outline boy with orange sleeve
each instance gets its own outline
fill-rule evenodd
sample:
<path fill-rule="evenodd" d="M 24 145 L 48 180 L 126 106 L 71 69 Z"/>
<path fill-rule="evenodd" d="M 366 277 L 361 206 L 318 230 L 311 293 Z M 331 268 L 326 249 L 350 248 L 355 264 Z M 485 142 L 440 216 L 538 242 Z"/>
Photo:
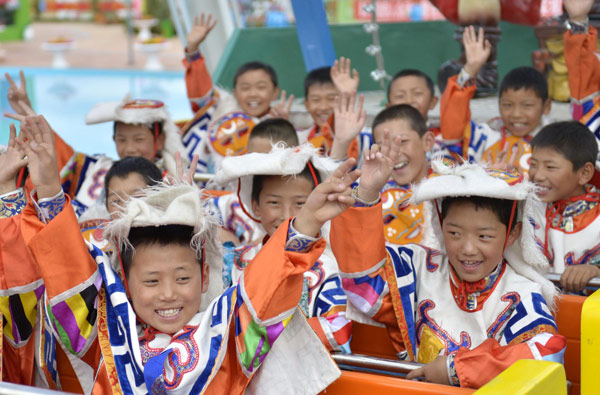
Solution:
<path fill-rule="evenodd" d="M 530 67 L 520 67 L 512 70 L 504 77 L 500 86 L 499 98 L 500 126 L 484 123 L 479 124 L 472 121 L 469 105 L 476 89 L 474 77 L 485 63 L 491 52 L 491 45 L 484 37 L 483 28 L 477 33 L 472 25 L 464 30 L 463 39 L 467 62 L 458 75 L 449 79 L 441 100 L 441 127 L 443 139 L 448 150 L 472 162 L 504 163 L 523 172 L 528 171 L 528 160 L 531 154 L 530 141 L 543 125 L 542 116 L 549 113 L 551 106 L 551 101 L 548 96 L 547 82 L 542 74 Z"/>
<path fill-rule="evenodd" d="M 350 171 L 354 161 L 346 162 L 312 193 L 301 213 L 281 226 L 236 286 L 223 291 L 219 273 L 221 257 L 215 239 L 215 222 L 202 199 L 202 191 L 187 185 L 162 186 L 147 190 L 143 196 L 129 200 L 121 217 L 107 225 L 105 236 L 116 243 L 112 262 L 98 249 L 82 241 L 74 214 L 58 183 L 57 168 L 48 135 L 29 133 L 27 154 L 31 177 L 37 188 L 36 200 L 29 203 L 24 212 L 25 239 L 46 284 L 45 304 L 49 312 L 57 342 L 68 354 L 79 375 L 85 393 L 118 393 L 177 392 L 193 394 L 242 393 L 247 389 L 256 393 L 281 393 L 282 383 L 265 380 L 287 374 L 283 382 L 298 393 L 318 393 L 338 376 L 339 372 L 300 314 L 294 314 L 302 286 L 302 274 L 323 250 L 325 242 L 318 238 L 322 224 L 353 203 L 349 187 L 359 174 Z M 295 357 L 270 361 L 269 353 L 286 351 Z M 291 335 L 286 328 L 295 327 Z"/>
<path fill-rule="evenodd" d="M 517 202 L 531 197 L 533 187 L 518 174 L 487 170 L 473 163 L 449 168 L 439 161 L 432 163 L 437 175 L 422 182 L 413 191 L 415 201 L 434 200 L 440 216 L 432 219 L 440 244 L 440 250 L 410 244 L 402 246 L 387 245 L 379 229 L 380 223 L 379 191 L 388 178 L 398 152 L 399 138 L 392 147 L 386 140 L 381 149 L 377 146 L 365 154 L 361 184 L 353 193 L 357 200 L 356 205 L 332 221 L 331 244 L 340 266 L 343 287 L 351 304 L 369 317 L 386 325 L 400 358 L 425 363 L 424 367 L 411 372 L 406 378 L 424 376 L 426 381 L 475 388 L 481 387 L 518 359 L 531 358 L 562 362 L 566 339 L 559 335 L 548 305 L 553 306 L 555 287 L 535 269 L 547 264 L 543 261 L 529 262 L 524 260 L 520 248 L 529 247 L 519 237 L 522 225 L 517 223 Z"/>
<path fill-rule="evenodd" d="M 565 0 L 564 5 L 569 15 L 569 30 L 564 34 L 565 50 L 565 58 L 568 71 L 568 78 L 571 97 L 572 114 L 574 119 L 580 121 L 592 131 L 598 140 L 600 140 L 600 56 L 598 52 L 598 32 L 594 27 L 589 25 L 588 15 L 594 3 L 593 0 L 576 1 L 570 0 Z"/>

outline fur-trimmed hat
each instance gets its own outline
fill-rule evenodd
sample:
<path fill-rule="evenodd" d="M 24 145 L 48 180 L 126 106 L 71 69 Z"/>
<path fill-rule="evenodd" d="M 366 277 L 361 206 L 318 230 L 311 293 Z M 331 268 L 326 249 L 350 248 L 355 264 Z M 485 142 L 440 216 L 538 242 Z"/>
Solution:
<path fill-rule="evenodd" d="M 430 200 L 438 203 L 436 207 L 441 208 L 441 200 L 446 197 L 471 196 L 476 196 L 517 201 L 517 218 L 526 218 L 535 203 L 535 185 L 527 180 L 520 174 L 486 168 L 478 164 L 465 163 L 460 165 L 449 166 L 441 160 L 433 160 L 432 165 L 434 174 L 414 187 L 412 199 L 416 203 Z M 558 293 L 557 289 L 545 276 L 550 264 L 535 242 L 533 225 L 528 221 L 523 221 L 520 239 L 505 250 L 504 255 L 515 272 L 541 285 L 543 295 L 550 307 L 554 306 L 555 297 Z M 427 245 L 438 244 L 441 251 L 445 251 L 440 219 L 434 214 L 431 218 L 431 224 L 436 240 L 430 241 Z"/>
<path fill-rule="evenodd" d="M 126 124 L 141 125 L 148 127 L 151 131 L 152 124 L 156 122 L 162 123 L 162 129 L 165 136 L 165 144 L 162 153 L 165 169 L 172 174 L 176 174 L 175 153 L 178 151 L 185 153 L 178 127 L 174 124 L 164 103 L 156 100 L 146 100 L 138 99 L 133 101 L 126 97 L 121 102 L 104 102 L 96 104 L 86 116 L 86 124 L 94 124 L 108 122 L 121 122 Z M 188 162 L 187 157 L 182 154 L 182 165 L 187 168 Z"/>
<path fill-rule="evenodd" d="M 194 235 L 190 242 L 190 247 L 194 250 L 199 258 L 204 247 L 205 263 L 209 265 L 209 287 L 202 300 L 201 309 L 205 309 L 211 301 L 223 292 L 223 286 L 221 273 L 222 263 L 222 254 L 218 236 L 219 219 L 211 214 L 208 203 L 203 197 L 203 192 L 198 188 L 185 184 L 171 185 L 159 184 L 153 187 L 144 189 L 141 196 L 132 198 L 124 203 L 124 209 L 119 218 L 108 223 L 104 230 L 104 237 L 115 244 L 115 251 L 120 251 L 126 246 L 131 247 L 128 237 L 131 228 L 170 225 L 185 225 L 193 228 Z M 113 254 L 113 268 L 119 271 L 118 254 Z"/>
<path fill-rule="evenodd" d="M 334 160 L 320 156 L 317 148 L 308 143 L 296 147 L 288 148 L 282 145 L 275 145 L 269 153 L 252 153 L 244 155 L 228 157 L 224 158 L 211 183 L 221 188 L 225 187 L 238 192 L 240 203 L 249 214 L 251 218 L 256 216 L 252 211 L 251 196 L 254 176 L 261 175 L 295 176 L 301 173 L 310 161 L 315 171 L 319 172 L 322 182 L 339 166 Z"/>

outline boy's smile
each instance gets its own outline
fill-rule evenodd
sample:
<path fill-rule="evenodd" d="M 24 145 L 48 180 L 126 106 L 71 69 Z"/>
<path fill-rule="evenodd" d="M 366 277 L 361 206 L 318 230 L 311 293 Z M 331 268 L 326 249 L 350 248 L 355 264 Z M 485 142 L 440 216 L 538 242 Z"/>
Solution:
<path fill-rule="evenodd" d="M 127 278 L 133 307 L 139 319 L 159 331 L 170 334 L 178 332 L 199 312 L 202 295 L 208 288 L 208 265 L 205 265 L 203 271 L 194 251 L 191 247 L 177 244 L 162 245 L 153 244 L 137 246 Z"/>
<path fill-rule="evenodd" d="M 585 179 L 581 175 L 583 168 L 574 171 L 572 162 L 565 158 L 563 154 L 550 148 L 537 147 L 533 149 L 530 162 L 529 177 L 540 189 L 536 193 L 540 200 L 547 203 L 567 199 L 584 194 Z"/>
<path fill-rule="evenodd" d="M 424 78 L 416 76 L 406 76 L 395 79 L 391 84 L 388 100 L 389 105 L 408 104 L 417 109 L 426 121 L 428 118 L 428 112 L 436 106 L 438 99 L 437 97 L 431 94 Z"/>
<path fill-rule="evenodd" d="M 307 96 L 305 100 L 305 106 L 316 125 L 322 125 L 328 122 L 329 118 L 333 114 L 336 101 L 338 97 L 338 90 L 331 84 L 314 84 L 309 87 Z"/>
<path fill-rule="evenodd" d="M 154 140 L 154 133 L 146 126 L 142 125 L 126 124 L 118 121 L 113 138 L 116 145 L 116 149 L 120 159 L 127 157 L 143 157 L 153 162 L 156 154 Z M 159 135 L 156 147 L 156 152 L 163 149 L 165 138 L 164 132 Z"/>
<path fill-rule="evenodd" d="M 233 94 L 238 103 L 244 112 L 254 117 L 260 118 L 268 113 L 270 109 L 271 101 L 276 100 L 279 92 L 279 88 L 275 86 L 269 75 L 265 70 L 258 69 L 248 71 L 240 75 L 237 79 Z"/>
<path fill-rule="evenodd" d="M 449 207 L 442 224 L 442 229 L 445 246 L 449 261 L 461 280 L 469 282 L 476 282 L 489 275 L 503 259 L 503 250 L 507 229 L 492 210 L 483 208 L 477 208 L 474 204 L 467 202 L 457 202 Z M 520 227 L 515 227 L 518 228 L 511 231 L 507 245 L 512 244 L 518 236 Z"/>
<path fill-rule="evenodd" d="M 432 132 L 427 132 L 421 138 L 416 131 L 412 130 L 410 123 L 403 119 L 396 119 L 378 124 L 373 132 L 374 140 L 379 144 L 383 139 L 383 133 L 386 129 L 390 131 L 390 138 L 393 139 L 397 136 L 401 136 L 400 154 L 392 172 L 392 179 L 399 185 L 404 185 L 417 182 L 424 178 L 427 174 L 429 166 L 426 156 L 426 152 L 432 149 L 434 142 Z"/>
<path fill-rule="evenodd" d="M 508 89 L 501 93 L 499 101 L 499 110 L 504 125 L 508 131 L 514 136 L 523 137 L 533 132 L 542 123 L 542 115 L 549 113 L 551 105 L 550 100 L 544 101 L 537 95 L 533 89 L 522 88 L 517 90 L 513 89 Z"/>

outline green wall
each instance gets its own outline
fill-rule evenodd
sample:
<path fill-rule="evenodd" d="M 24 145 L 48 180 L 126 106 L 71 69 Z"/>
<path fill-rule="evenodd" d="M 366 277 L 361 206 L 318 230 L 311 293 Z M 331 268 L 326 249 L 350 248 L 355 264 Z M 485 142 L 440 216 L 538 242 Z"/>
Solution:
<path fill-rule="evenodd" d="M 221 85 L 231 89 L 233 76 L 237 68 L 246 61 L 261 60 L 274 66 L 278 74 L 281 88 L 291 91 L 297 96 L 303 96 L 303 80 L 306 72 L 294 26 L 286 28 L 250 28 L 238 30 L 231 38 L 213 78 Z M 380 36 L 386 69 L 390 75 L 403 68 L 416 68 L 428 73 L 436 82 L 438 67 L 445 61 L 459 56 L 459 44 L 453 38 L 455 25 L 445 21 L 441 22 L 431 22 L 380 24 Z M 365 47 L 371 44 L 371 35 L 364 32 L 362 25 L 334 25 L 330 26 L 337 56 L 351 57 L 353 66 L 359 71 L 361 77 L 360 90 L 377 90 L 380 86 L 371 79 L 370 72 L 375 69 L 375 58 L 366 54 Z M 512 68 L 523 65 L 531 65 L 531 52 L 538 47 L 532 28 L 508 23 L 501 23 L 502 35 L 498 48 L 499 70 L 500 78 Z"/>
<path fill-rule="evenodd" d="M 16 12 L 15 19 L 15 23 L 6 27 L 0 34 L 0 41 L 8 41 L 21 40 L 26 26 L 30 23 L 30 0 L 20 0 L 20 4 L 19 8 Z"/>

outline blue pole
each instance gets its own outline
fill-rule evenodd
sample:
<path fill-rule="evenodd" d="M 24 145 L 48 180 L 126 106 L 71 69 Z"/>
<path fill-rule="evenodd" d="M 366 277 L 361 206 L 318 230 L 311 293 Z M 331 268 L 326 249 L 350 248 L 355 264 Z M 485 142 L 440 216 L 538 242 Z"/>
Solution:
<path fill-rule="evenodd" d="M 330 32 L 324 7 L 323 0 L 292 0 L 292 5 L 294 12 L 298 37 L 304 60 L 307 72 L 316 68 L 333 65 L 336 58 L 334 47 Z"/>

